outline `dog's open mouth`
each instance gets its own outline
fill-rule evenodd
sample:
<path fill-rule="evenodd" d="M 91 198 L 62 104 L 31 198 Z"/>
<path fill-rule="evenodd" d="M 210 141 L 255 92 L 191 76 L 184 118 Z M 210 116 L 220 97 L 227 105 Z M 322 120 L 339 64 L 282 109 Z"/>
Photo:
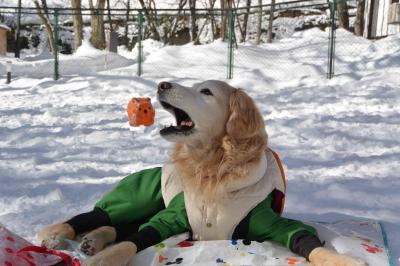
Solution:
<path fill-rule="evenodd" d="M 166 102 L 162 101 L 160 101 L 161 105 L 167 110 L 174 114 L 176 120 L 177 126 L 173 125 L 166 127 L 159 131 L 161 135 L 165 135 L 174 133 L 177 134 L 183 134 L 187 135 L 192 133 L 192 130 L 195 126 L 195 124 L 187 113 L 181 109 L 177 108 Z"/>

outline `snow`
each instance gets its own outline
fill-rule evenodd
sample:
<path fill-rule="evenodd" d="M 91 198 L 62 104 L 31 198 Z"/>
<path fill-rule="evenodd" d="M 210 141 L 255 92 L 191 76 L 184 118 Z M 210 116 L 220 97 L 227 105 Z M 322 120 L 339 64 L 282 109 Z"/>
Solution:
<path fill-rule="evenodd" d="M 5 73 L 5 62 L 12 59 L 14 79 L 10 85 L 0 84 L 0 222 L 10 229 L 31 240 L 35 239 L 36 232 L 45 225 L 61 221 L 77 213 L 90 210 L 98 199 L 125 175 L 143 168 L 161 165 L 167 158 L 170 145 L 157 134 L 161 124 L 169 124 L 174 119 L 155 102 L 156 114 L 156 126 L 130 131 L 125 108 L 130 98 L 136 96 L 148 96 L 155 100 L 157 82 L 167 80 L 188 85 L 211 78 L 225 79 L 226 43 L 219 41 L 199 46 L 190 45 L 164 47 L 155 41 L 145 41 L 144 46 L 145 51 L 144 76 L 136 77 L 136 53 L 123 50 L 121 54 L 107 54 L 107 65 L 104 51 L 96 51 L 87 43 L 74 55 L 60 57 L 61 77 L 59 81 L 52 81 L 52 61 L 44 56 L 23 61 L 10 58 L 0 58 L 0 73 Z M 337 63 L 337 76 L 330 80 L 325 79 L 328 33 L 311 29 L 273 43 L 256 47 L 251 44 L 241 45 L 235 53 L 235 72 L 231 84 L 245 89 L 256 101 L 265 119 L 271 147 L 279 152 L 287 170 L 288 187 L 285 216 L 305 220 L 333 221 L 343 219 L 374 219 L 383 221 L 389 236 L 390 248 L 395 261 L 399 266 L 400 248 L 400 193 L 400 144 L 400 95 L 399 86 L 400 64 L 400 34 L 373 42 L 338 31 Z"/>
<path fill-rule="evenodd" d="M 0 23 L 0 28 L 5 30 L 9 31 L 12 29 L 6 25 L 2 23 Z"/>

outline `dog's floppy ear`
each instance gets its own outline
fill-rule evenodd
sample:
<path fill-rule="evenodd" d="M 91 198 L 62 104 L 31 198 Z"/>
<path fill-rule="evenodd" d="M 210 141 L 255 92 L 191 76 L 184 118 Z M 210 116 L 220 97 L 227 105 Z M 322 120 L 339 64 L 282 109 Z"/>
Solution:
<path fill-rule="evenodd" d="M 263 137 L 266 143 L 267 134 L 266 136 L 264 121 L 252 98 L 247 95 L 242 89 L 236 89 L 231 95 L 229 101 L 229 116 L 228 121 L 226 127 L 227 133 L 231 140 L 236 143 L 244 141 L 254 137 Z"/>

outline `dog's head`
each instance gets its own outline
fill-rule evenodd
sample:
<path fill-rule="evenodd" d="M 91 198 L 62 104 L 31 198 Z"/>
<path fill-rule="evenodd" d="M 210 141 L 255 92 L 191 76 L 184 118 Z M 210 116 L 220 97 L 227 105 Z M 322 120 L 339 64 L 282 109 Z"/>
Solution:
<path fill-rule="evenodd" d="M 254 102 L 243 90 L 234 88 L 223 82 L 211 80 L 196 84 L 192 87 L 186 87 L 173 83 L 161 82 L 158 87 L 158 99 L 163 107 L 174 115 L 177 125 L 164 128 L 160 132 L 163 137 L 176 143 L 171 155 L 172 161 L 177 168 L 184 185 L 189 189 L 193 189 L 194 193 L 200 193 L 208 200 L 213 200 L 222 195 L 229 183 L 240 182 L 259 161 L 266 148 L 267 138 L 263 119 Z"/>
<path fill-rule="evenodd" d="M 251 138 L 256 135 L 262 135 L 266 137 L 263 119 L 253 101 L 244 91 L 232 87 L 226 83 L 221 81 L 210 80 L 204 82 L 195 84 L 191 87 L 185 87 L 176 83 L 162 82 L 158 85 L 158 100 L 165 109 L 174 115 L 177 124 L 172 126 L 163 128 L 160 133 L 163 137 L 170 141 L 187 144 L 193 146 L 202 145 L 221 137 L 228 136 L 233 144 L 242 140 Z"/>

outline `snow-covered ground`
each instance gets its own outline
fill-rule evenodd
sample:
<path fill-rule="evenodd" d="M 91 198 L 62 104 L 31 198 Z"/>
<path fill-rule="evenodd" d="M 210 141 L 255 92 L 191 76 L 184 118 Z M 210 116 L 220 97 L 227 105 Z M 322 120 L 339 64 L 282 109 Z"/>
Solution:
<path fill-rule="evenodd" d="M 88 211 L 99 198 L 124 176 L 134 171 L 162 164 L 167 158 L 170 145 L 158 135 L 159 125 L 171 122 L 173 118 L 156 103 L 156 126 L 131 131 L 128 126 L 125 107 L 132 96 L 149 96 L 155 99 L 156 84 L 163 80 L 178 82 L 188 85 L 204 79 L 225 77 L 226 43 L 216 41 L 210 45 L 196 46 L 191 45 L 161 48 L 158 43 L 145 42 L 145 76 L 136 77 L 135 54 L 108 55 L 109 61 L 106 70 L 104 64 L 104 52 L 93 51 L 87 47 L 77 55 L 61 57 L 62 77 L 58 82 L 51 79 L 51 61 L 42 57 L 32 58 L 28 61 L 17 61 L 12 59 L 15 78 L 10 85 L 0 84 L 0 222 L 12 230 L 33 241 L 36 232 L 45 225 L 60 221 L 80 212 Z M 331 80 L 325 80 L 327 33 L 313 29 L 269 45 L 257 47 L 249 45 L 236 52 L 235 78 L 229 83 L 243 88 L 255 99 L 265 119 L 271 147 L 280 153 L 287 170 L 288 188 L 285 216 L 306 220 L 373 219 L 382 220 L 388 232 L 391 251 L 396 263 L 400 265 L 400 139 L 400 35 L 372 42 L 338 31 L 339 46 L 337 63 L 342 74 Z M 4 73 L 5 58 L 0 58 L 0 73 Z M 356 42 L 358 53 L 349 53 Z"/>

